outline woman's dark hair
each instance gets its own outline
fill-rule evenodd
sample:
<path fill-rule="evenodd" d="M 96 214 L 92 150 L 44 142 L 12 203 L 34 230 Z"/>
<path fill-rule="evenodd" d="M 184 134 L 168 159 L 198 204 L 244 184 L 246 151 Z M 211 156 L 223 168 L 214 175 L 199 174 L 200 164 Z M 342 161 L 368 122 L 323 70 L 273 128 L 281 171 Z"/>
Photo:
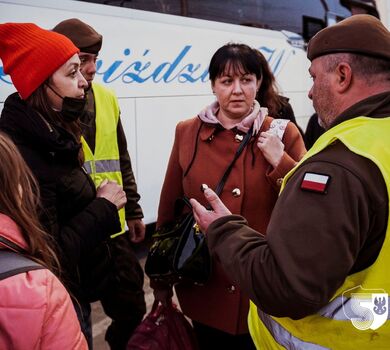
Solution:
<path fill-rule="evenodd" d="M 51 124 L 60 126 L 69 132 L 75 139 L 79 144 L 81 141 L 81 129 L 79 120 L 72 122 L 66 122 L 62 116 L 61 113 L 56 111 L 50 106 L 47 92 L 48 86 L 46 85 L 50 84 L 50 78 L 39 86 L 31 95 L 26 101 L 33 109 L 40 113 L 45 120 Z M 84 154 L 81 146 L 78 157 L 79 163 L 82 166 L 84 162 Z"/>
<path fill-rule="evenodd" d="M 283 109 L 288 105 L 288 99 L 283 97 L 279 95 L 274 76 L 267 61 L 264 56 L 259 50 L 255 50 L 257 57 L 258 63 L 262 68 L 263 75 L 261 84 L 256 96 L 256 100 L 260 103 L 260 105 L 268 108 L 269 115 L 275 118 L 278 117 L 279 112 Z"/>
<path fill-rule="evenodd" d="M 245 73 L 254 74 L 259 81 L 262 77 L 262 67 L 259 62 L 256 52 L 257 50 L 253 49 L 247 45 L 234 43 L 228 43 L 217 50 L 212 57 L 209 66 L 209 76 L 212 83 L 214 83 L 216 79 L 225 73 L 228 69 L 232 68 L 234 73 L 241 74 Z"/>
<path fill-rule="evenodd" d="M 0 213 L 10 217 L 18 226 L 27 244 L 26 255 L 50 269 L 54 272 L 59 273 L 59 263 L 52 247 L 53 243 L 47 233 L 44 232 L 38 219 L 38 215 L 37 211 L 39 199 L 39 187 L 33 175 L 15 145 L 4 133 L 0 132 L 0 160 L 1 164 L 0 173 Z"/>
<path fill-rule="evenodd" d="M 209 76 L 212 83 L 220 76 L 224 74 L 228 69 L 232 68 L 234 73 L 239 74 L 247 73 L 251 74 L 255 74 L 256 78 L 261 81 L 260 87 L 256 97 L 261 106 L 267 107 L 271 116 L 276 117 L 281 109 L 286 107 L 288 100 L 279 95 L 274 76 L 269 66 L 267 61 L 261 52 L 244 44 L 232 43 L 228 43 L 217 50 L 212 57 L 209 66 Z"/>

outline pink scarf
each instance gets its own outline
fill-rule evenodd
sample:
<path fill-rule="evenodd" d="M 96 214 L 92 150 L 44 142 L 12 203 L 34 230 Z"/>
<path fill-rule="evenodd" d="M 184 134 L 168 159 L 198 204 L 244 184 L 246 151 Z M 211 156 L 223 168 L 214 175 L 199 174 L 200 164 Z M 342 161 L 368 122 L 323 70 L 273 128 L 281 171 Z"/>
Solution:
<path fill-rule="evenodd" d="M 268 114 L 268 109 L 260 106 L 260 104 L 255 100 L 253 105 L 253 109 L 251 110 L 250 114 L 245 117 L 238 123 L 233 127 L 237 127 L 241 131 L 247 133 L 253 124 L 253 135 L 257 134 L 260 129 L 263 122 L 265 118 Z M 216 116 L 219 109 L 219 104 L 216 100 L 215 102 L 203 109 L 199 114 L 199 118 L 205 123 L 218 124 L 222 125 Z"/>

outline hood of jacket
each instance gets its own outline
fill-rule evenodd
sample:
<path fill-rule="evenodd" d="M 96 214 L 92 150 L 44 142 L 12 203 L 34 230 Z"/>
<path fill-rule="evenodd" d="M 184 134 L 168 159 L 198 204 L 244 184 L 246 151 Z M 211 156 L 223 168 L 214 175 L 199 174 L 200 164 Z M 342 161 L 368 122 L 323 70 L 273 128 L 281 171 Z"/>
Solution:
<path fill-rule="evenodd" d="M 1 115 L 0 122 L 0 129 L 10 135 L 16 144 L 25 144 L 38 149 L 49 152 L 69 152 L 77 154 L 81 146 L 69 132 L 60 126 L 51 124 L 45 120 L 43 116 L 29 106 L 25 101 L 21 99 L 18 93 L 14 93 L 6 99 Z"/>
<path fill-rule="evenodd" d="M 245 133 L 247 133 L 253 124 L 253 135 L 257 134 L 261 128 L 263 122 L 265 118 L 268 114 L 268 109 L 260 106 L 260 104 L 255 100 L 252 108 L 250 113 L 238 123 L 234 126 L 239 130 Z M 218 102 L 216 101 L 210 105 L 206 106 L 197 116 L 204 122 L 210 124 L 219 125 L 223 126 L 217 117 L 217 114 L 220 107 Z"/>

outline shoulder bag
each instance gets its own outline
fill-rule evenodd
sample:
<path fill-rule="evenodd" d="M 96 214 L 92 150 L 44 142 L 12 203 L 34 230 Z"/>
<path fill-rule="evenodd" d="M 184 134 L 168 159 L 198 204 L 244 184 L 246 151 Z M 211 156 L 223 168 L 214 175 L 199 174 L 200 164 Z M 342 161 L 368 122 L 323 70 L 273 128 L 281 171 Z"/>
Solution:
<path fill-rule="evenodd" d="M 152 279 L 158 282 L 169 284 L 173 284 L 183 280 L 198 284 L 204 284 L 209 278 L 211 274 L 211 260 L 206 243 L 205 236 L 200 230 L 195 221 L 192 211 L 177 218 L 174 222 L 166 224 L 161 227 L 153 234 L 152 238 L 154 242 L 149 251 L 145 265 L 145 273 Z M 253 129 L 251 128 L 245 136 L 233 159 L 224 173 L 215 190 L 216 194 L 220 195 L 227 179 L 236 161 L 251 138 Z M 185 197 L 179 200 L 192 209 L 189 199 Z"/>

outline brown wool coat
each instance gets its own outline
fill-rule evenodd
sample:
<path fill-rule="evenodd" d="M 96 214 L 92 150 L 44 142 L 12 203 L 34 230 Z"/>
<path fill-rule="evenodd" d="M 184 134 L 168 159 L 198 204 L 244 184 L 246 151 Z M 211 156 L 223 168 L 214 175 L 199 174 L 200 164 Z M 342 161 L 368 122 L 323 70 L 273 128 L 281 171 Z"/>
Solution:
<path fill-rule="evenodd" d="M 196 136 L 201 124 L 200 119 L 196 117 L 179 123 L 176 128 L 175 139 L 168 166 L 160 198 L 157 227 L 174 219 L 174 201 L 184 195 L 197 199 L 201 204 L 206 204 L 200 188 L 203 183 L 214 189 L 233 158 L 239 144 L 235 139 L 238 130 L 227 130 L 203 123 L 197 142 Z M 266 160 L 256 144 L 257 136 L 253 137 L 236 162 L 231 172 L 220 197 L 232 213 L 243 215 L 248 221 L 250 226 L 261 232 L 265 232 L 275 203 L 278 196 L 280 180 L 306 152 L 303 140 L 296 126 L 292 123 L 288 123 L 283 139 L 285 146 L 285 153 L 278 167 L 274 169 Z M 227 278 L 218 261 L 214 260 L 212 278 L 203 286 L 181 284 L 177 286 L 176 290 L 183 312 L 190 318 L 199 322 L 232 334 L 238 334 L 247 333 L 248 298 Z M 264 122 L 260 132 L 268 130 L 273 118 L 267 117 Z M 196 143 L 197 147 L 196 155 L 188 174 L 182 178 L 193 157 Z"/>

